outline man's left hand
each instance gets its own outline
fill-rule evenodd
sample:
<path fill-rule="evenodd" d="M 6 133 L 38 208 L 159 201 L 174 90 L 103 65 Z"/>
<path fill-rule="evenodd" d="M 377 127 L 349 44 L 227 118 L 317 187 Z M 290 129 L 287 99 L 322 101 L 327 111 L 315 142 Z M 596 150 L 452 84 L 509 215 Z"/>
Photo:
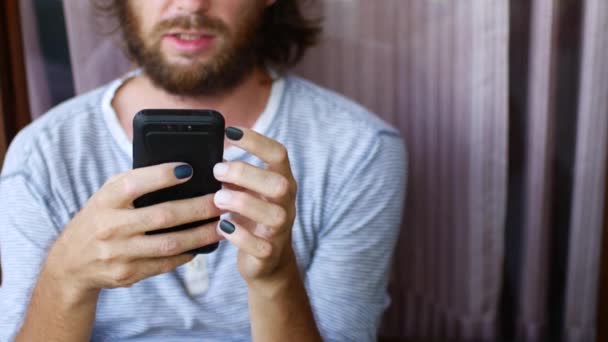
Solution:
<path fill-rule="evenodd" d="M 241 161 L 218 163 L 214 168 L 214 176 L 226 186 L 215 195 L 215 205 L 223 211 L 231 212 L 231 221 L 223 220 L 218 224 L 218 230 L 224 237 L 238 248 L 238 270 L 249 286 L 260 284 L 271 284 L 285 281 L 293 272 L 296 262 L 291 243 L 291 233 L 296 213 L 295 205 L 297 185 L 292 173 L 287 150 L 283 145 L 252 130 L 229 127 L 226 132 L 233 145 L 242 149 L 257 157 L 265 163 L 266 168 L 260 168 Z"/>

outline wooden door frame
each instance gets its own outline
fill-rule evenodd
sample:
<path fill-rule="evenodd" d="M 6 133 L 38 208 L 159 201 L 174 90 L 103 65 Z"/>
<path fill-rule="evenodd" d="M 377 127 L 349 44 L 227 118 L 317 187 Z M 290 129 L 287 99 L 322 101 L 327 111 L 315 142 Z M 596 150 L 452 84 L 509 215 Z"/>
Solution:
<path fill-rule="evenodd" d="M 1 167 L 5 152 L 10 142 L 17 132 L 31 121 L 29 103 L 25 61 L 19 4 L 19 0 L 2 0 L 0 4 L 0 167 Z"/>
<path fill-rule="evenodd" d="M 1 169 L 8 146 L 18 131 L 31 121 L 23 44 L 23 38 L 19 5 L 19 0 L 1 0 L 0 5 L 0 169 Z M 2 282 L 2 270 L 0 265 L 0 286 Z"/>

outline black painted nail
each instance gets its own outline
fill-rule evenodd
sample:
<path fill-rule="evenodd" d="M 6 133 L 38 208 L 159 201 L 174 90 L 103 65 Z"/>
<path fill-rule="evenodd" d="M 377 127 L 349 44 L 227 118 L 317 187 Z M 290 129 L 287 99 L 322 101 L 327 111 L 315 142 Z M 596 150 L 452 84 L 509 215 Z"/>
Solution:
<path fill-rule="evenodd" d="M 193 173 L 193 169 L 190 165 L 186 164 L 185 164 L 177 166 L 174 170 L 174 174 L 176 178 L 181 179 L 185 179 L 191 177 Z"/>
<path fill-rule="evenodd" d="M 227 234 L 233 234 L 236 228 L 232 223 L 226 220 L 222 220 L 220 223 L 220 229 Z"/>
<path fill-rule="evenodd" d="M 241 139 L 243 137 L 244 133 L 243 131 L 237 128 L 233 127 L 228 127 L 226 130 L 226 136 L 231 140 L 237 141 Z"/>

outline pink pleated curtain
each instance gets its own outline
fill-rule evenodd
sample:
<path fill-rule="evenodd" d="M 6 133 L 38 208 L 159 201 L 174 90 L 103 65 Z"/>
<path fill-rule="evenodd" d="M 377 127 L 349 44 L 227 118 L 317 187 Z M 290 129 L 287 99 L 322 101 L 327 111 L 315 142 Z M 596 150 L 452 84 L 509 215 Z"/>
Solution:
<path fill-rule="evenodd" d="M 551 171 L 558 134 L 555 130 L 557 92 L 556 61 L 560 4 L 568 1 L 546 0 L 327 0 L 313 3 L 308 12 L 325 16 L 325 34 L 321 45 L 311 51 L 295 72 L 361 102 L 401 130 L 409 149 L 407 204 L 390 285 L 392 304 L 384 318 L 380 336 L 438 341 L 494 341 L 505 334 L 504 295 L 508 281 L 504 268 L 509 253 L 517 253 L 519 264 L 512 301 L 515 312 L 510 313 L 515 331 L 507 332 L 519 341 L 545 341 L 551 326 L 547 290 L 550 284 L 552 223 L 554 178 Z M 566 274 L 563 286 L 560 334 L 567 341 L 592 342 L 595 336 L 597 287 L 605 182 L 608 121 L 608 3 L 604 0 L 574 0 L 581 4 L 580 57 L 573 115 L 576 119 L 574 156 L 567 236 Z M 66 20 L 75 87 L 80 94 L 120 75 L 130 67 L 116 36 L 107 36 L 108 23 L 91 8 L 90 1 L 64 0 Z M 521 137 L 524 150 L 521 199 L 523 206 L 517 252 L 507 248 L 510 149 L 513 145 L 513 115 L 509 97 L 516 89 L 510 88 L 510 52 L 519 13 L 530 26 L 523 35 L 530 41 L 524 55 L 528 73 L 522 76 L 526 85 L 521 117 L 526 130 Z M 45 95 L 50 83 L 38 80 L 35 39 L 28 42 L 28 70 L 35 115 L 50 106 Z M 31 15 L 31 0 L 22 1 L 23 15 Z M 24 33 L 31 38 L 36 34 L 31 30 Z"/>

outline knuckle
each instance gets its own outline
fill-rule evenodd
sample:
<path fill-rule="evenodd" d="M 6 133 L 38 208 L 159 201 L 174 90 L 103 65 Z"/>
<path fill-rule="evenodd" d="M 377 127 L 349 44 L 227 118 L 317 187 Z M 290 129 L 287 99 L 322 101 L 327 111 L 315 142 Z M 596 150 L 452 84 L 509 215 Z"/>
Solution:
<path fill-rule="evenodd" d="M 155 227 L 163 228 L 171 226 L 175 219 L 175 215 L 170 209 L 166 208 L 159 208 L 151 217 L 151 224 Z"/>
<path fill-rule="evenodd" d="M 285 177 L 281 176 L 277 178 L 275 188 L 274 186 L 274 191 L 273 196 L 276 198 L 280 198 L 286 196 L 289 192 L 290 185 L 288 180 Z"/>
<path fill-rule="evenodd" d="M 109 246 L 105 244 L 102 244 L 99 249 L 98 258 L 98 260 L 104 263 L 111 263 L 115 261 L 118 257 L 117 251 Z"/>
<path fill-rule="evenodd" d="M 135 270 L 132 268 L 126 265 L 120 265 L 115 268 L 112 273 L 112 280 L 119 284 L 126 284 L 130 283 L 135 274 Z"/>
<path fill-rule="evenodd" d="M 120 181 L 120 187 L 124 195 L 130 198 L 134 198 L 139 197 L 139 193 L 138 193 L 136 184 L 133 181 L 126 177 L 123 177 Z"/>
<path fill-rule="evenodd" d="M 278 163 L 286 162 L 288 159 L 288 152 L 287 148 L 283 145 L 279 145 L 281 146 L 277 148 L 277 151 L 275 157 L 275 162 Z"/>
<path fill-rule="evenodd" d="M 205 197 L 198 199 L 193 203 L 193 207 L 191 208 L 196 218 L 201 219 L 206 219 L 211 213 L 211 211 L 209 207 L 209 199 Z"/>
<path fill-rule="evenodd" d="M 97 240 L 105 241 L 109 240 L 113 238 L 117 235 L 119 228 L 118 226 L 112 225 L 108 225 L 110 226 L 105 226 L 97 229 L 95 233 L 95 236 Z"/>
<path fill-rule="evenodd" d="M 278 207 L 274 212 L 272 216 L 272 226 L 274 227 L 278 227 L 282 226 L 285 222 L 287 217 L 287 213 L 286 210 L 281 207 Z"/>
<path fill-rule="evenodd" d="M 264 226 L 264 236 L 268 238 L 273 238 L 279 234 L 280 230 L 274 227 L 266 226 Z"/>
<path fill-rule="evenodd" d="M 220 211 L 215 204 L 213 196 L 212 195 L 210 196 L 205 198 L 204 202 L 203 203 L 199 208 L 201 211 L 202 218 L 205 219 L 220 215 Z"/>
<path fill-rule="evenodd" d="M 104 186 L 110 186 L 114 184 L 118 183 L 119 179 L 123 177 L 125 175 L 123 174 L 115 174 L 108 178 L 104 184 Z"/>
<path fill-rule="evenodd" d="M 246 166 L 244 162 L 240 161 L 236 161 L 231 164 L 229 168 L 229 173 L 232 177 L 237 178 L 238 178 L 242 177 L 245 171 Z"/>
<path fill-rule="evenodd" d="M 210 236 L 210 232 L 213 231 L 218 222 L 211 222 L 196 227 L 191 230 L 193 239 L 199 240 L 202 242 L 206 241 L 209 237 Z"/>
<path fill-rule="evenodd" d="M 231 207 L 232 207 L 237 210 L 241 210 L 245 208 L 247 204 L 247 196 L 244 194 L 240 192 L 233 192 L 232 198 L 230 202 L 231 202 Z"/>
<path fill-rule="evenodd" d="M 161 255 L 174 255 L 179 253 L 180 251 L 180 245 L 178 241 L 172 237 L 166 237 L 161 240 L 161 241 L 158 248 Z"/>
<path fill-rule="evenodd" d="M 258 257 L 262 259 L 268 259 L 272 256 L 273 252 L 273 247 L 269 242 L 265 241 L 259 241 L 256 246 L 256 248 L 258 253 Z"/>
<path fill-rule="evenodd" d="M 175 171 L 176 165 L 173 163 L 168 163 L 166 164 L 161 164 L 158 168 L 154 168 L 151 172 L 149 176 L 154 178 L 158 180 L 159 185 L 166 187 L 174 185 L 179 183 L 182 181 L 176 177 Z M 180 163 L 180 167 L 184 165 Z"/>
<path fill-rule="evenodd" d="M 219 236 L 216 229 L 215 228 L 217 224 L 216 222 L 211 222 L 213 223 L 210 223 L 200 227 L 200 231 L 197 238 L 201 243 L 206 244 L 217 242 Z"/>

